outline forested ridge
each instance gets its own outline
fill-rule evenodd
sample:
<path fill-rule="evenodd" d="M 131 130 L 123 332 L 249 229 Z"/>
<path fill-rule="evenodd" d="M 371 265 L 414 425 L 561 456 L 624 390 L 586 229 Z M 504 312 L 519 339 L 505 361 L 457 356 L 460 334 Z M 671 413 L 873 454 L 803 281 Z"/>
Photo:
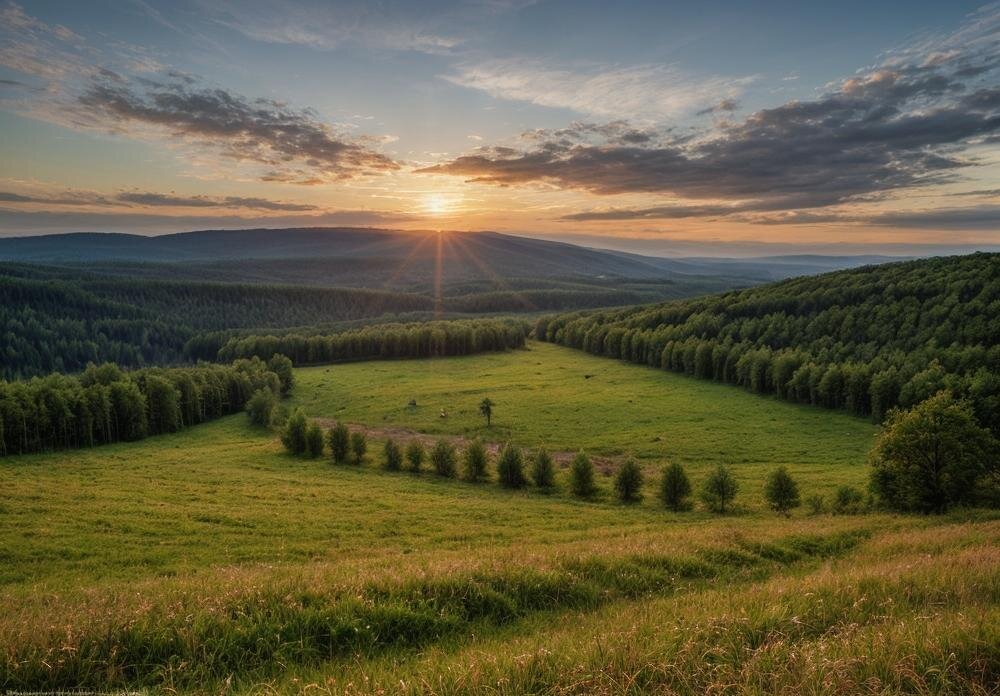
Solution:
<path fill-rule="evenodd" d="M 881 421 L 892 407 L 911 407 L 945 388 L 972 401 L 979 422 L 1000 434 L 1000 254 L 979 253 L 967 256 L 929 259 L 869 267 L 795 279 L 707 297 L 626 309 L 566 314 L 541 318 L 535 328 L 537 338 L 593 353 L 730 383 L 792 401 L 841 409 Z"/>

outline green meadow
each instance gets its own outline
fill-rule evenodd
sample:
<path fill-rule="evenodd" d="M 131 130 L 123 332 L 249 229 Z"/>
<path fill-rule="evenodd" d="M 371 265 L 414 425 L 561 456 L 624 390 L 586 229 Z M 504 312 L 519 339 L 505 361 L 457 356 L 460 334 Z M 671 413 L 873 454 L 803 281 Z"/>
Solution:
<path fill-rule="evenodd" d="M 760 491 L 766 472 L 782 463 L 798 478 L 804 497 L 845 483 L 863 488 L 874 426 L 841 413 L 791 405 L 726 387 L 531 342 L 529 350 L 451 359 L 347 364 L 299 369 L 290 406 L 299 405 L 313 418 L 343 420 L 370 430 L 369 456 L 362 467 L 294 457 L 283 451 L 276 434 L 234 416 L 139 442 L 0 460 L 0 689 L 139 688 L 155 693 L 707 693 L 990 693 L 999 678 L 1000 519 L 974 511 L 938 518 L 878 514 L 777 516 L 764 509 Z M 623 506 L 610 497 L 610 477 L 597 475 L 605 494 L 587 503 L 569 497 L 560 471 L 560 489 L 550 495 L 379 468 L 381 437 L 477 437 L 566 453 L 585 448 L 611 472 L 623 455 L 640 457 L 648 476 L 642 504 Z M 695 484 L 715 462 L 730 463 L 742 483 L 736 515 L 666 511 L 655 501 L 655 478 L 666 460 L 687 465 Z M 485 395 L 496 402 L 494 424 L 487 428 L 477 406 Z"/>

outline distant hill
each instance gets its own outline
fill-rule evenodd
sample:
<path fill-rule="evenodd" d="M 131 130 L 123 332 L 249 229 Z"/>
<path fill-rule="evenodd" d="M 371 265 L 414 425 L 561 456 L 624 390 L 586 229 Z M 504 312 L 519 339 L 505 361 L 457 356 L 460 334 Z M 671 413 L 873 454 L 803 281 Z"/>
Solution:
<path fill-rule="evenodd" d="M 839 271 L 704 297 L 622 309 L 568 314 L 540 319 L 536 328 L 539 338 L 598 354 L 740 385 L 753 391 L 801 403 L 844 409 L 880 421 L 892 406 L 909 407 L 946 388 L 972 399 L 979 420 L 1000 435 L 1000 254 L 977 253 L 972 255 L 918 260 Z"/>
<path fill-rule="evenodd" d="M 241 282 L 283 283 L 371 287 L 375 282 L 400 287 L 426 281 L 436 275 L 439 259 L 443 282 L 477 279 L 520 278 L 616 277 L 638 279 L 674 279 L 681 282 L 714 278 L 720 281 L 702 292 L 889 260 L 885 257 L 845 257 L 797 256 L 756 259 L 667 259 L 492 232 L 449 232 L 444 234 L 363 228 L 312 228 L 294 229 L 207 230 L 150 237 L 126 234 L 79 233 L 0 239 L 0 261 L 86 265 L 88 269 L 102 273 L 172 279 L 208 279 Z"/>

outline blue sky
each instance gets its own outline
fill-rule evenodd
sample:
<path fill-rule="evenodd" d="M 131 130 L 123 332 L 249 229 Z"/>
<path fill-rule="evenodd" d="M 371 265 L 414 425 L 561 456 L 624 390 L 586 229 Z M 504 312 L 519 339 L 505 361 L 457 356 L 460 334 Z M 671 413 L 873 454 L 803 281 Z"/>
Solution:
<path fill-rule="evenodd" d="M 568 2 L 517 0 L 406 2 L 129 1 L 0 3 L 0 235 L 86 230 L 158 233 L 207 227 L 343 225 L 502 230 L 652 251 L 726 249 L 895 249 L 924 244 L 983 247 L 1000 243 L 1000 97 L 1000 5 L 956 2 Z"/>

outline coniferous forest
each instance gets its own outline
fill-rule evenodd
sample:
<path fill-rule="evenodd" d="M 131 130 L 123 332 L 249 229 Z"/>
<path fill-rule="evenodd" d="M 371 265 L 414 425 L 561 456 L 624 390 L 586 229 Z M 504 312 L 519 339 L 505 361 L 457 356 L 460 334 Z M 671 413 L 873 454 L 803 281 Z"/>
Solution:
<path fill-rule="evenodd" d="M 845 410 L 880 422 L 893 407 L 912 407 L 945 388 L 970 399 L 979 422 L 1000 434 L 1000 255 L 980 253 L 967 256 L 927 259 L 797 278 L 774 284 L 690 300 L 600 312 L 582 312 L 541 318 L 534 327 L 537 338 L 601 355 L 732 384 L 794 402 Z"/>

